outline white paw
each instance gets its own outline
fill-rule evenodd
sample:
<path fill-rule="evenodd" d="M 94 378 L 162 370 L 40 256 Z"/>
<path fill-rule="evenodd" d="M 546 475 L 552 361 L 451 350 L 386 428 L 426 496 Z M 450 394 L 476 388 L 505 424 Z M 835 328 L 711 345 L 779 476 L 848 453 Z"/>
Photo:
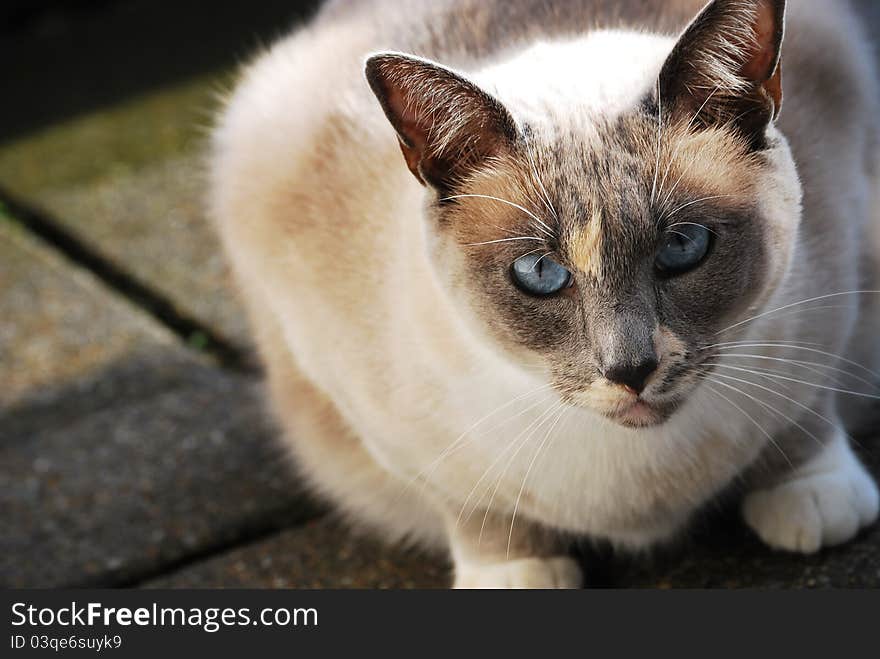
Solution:
<path fill-rule="evenodd" d="M 583 586 L 583 578 L 579 565 L 573 559 L 566 557 L 556 557 L 546 559 L 532 558 L 489 564 L 460 564 L 456 566 L 456 576 L 454 585 L 455 589 L 575 589 Z"/>
<path fill-rule="evenodd" d="M 746 522 L 766 544 L 778 549 L 808 554 L 817 552 L 824 547 L 838 545 L 851 539 L 862 529 L 877 520 L 880 503 L 877 485 L 846 444 L 841 447 L 830 447 L 813 463 L 809 463 L 802 474 L 771 489 L 758 491 L 747 496 L 743 503 L 743 515 Z"/>

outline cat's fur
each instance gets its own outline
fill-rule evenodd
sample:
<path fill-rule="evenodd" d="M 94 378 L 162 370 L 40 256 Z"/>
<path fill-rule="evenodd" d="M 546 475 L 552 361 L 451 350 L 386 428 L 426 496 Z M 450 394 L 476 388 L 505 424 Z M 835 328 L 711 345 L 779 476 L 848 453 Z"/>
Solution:
<path fill-rule="evenodd" d="M 388 540 L 410 539 L 451 552 L 458 586 L 577 586 L 582 574 L 566 552 L 568 538 L 588 535 L 639 549 L 674 536 L 701 506 L 734 484 L 742 485 L 744 518 L 768 545 L 806 553 L 849 539 L 878 516 L 877 488 L 850 448 L 846 427 L 863 411 L 833 389 L 878 393 L 866 383 L 880 364 L 880 295 L 854 292 L 880 289 L 880 159 L 878 90 L 872 57 L 848 1 L 790 0 L 779 72 L 783 0 L 714 0 L 676 46 L 677 37 L 703 8 L 702 0 L 363 0 L 331 2 L 311 25 L 283 40 L 249 66 L 216 127 L 212 157 L 212 207 L 246 302 L 268 375 L 274 407 L 305 477 L 354 522 L 375 528 Z M 652 253 L 674 214 L 676 222 L 708 223 L 718 237 L 707 261 L 694 272 L 662 282 L 652 270 Z M 573 271 L 575 285 L 551 299 L 530 298 L 510 283 L 510 263 L 536 246 Z M 654 353 L 660 362 L 642 397 L 652 406 L 633 408 L 634 394 L 602 377 L 608 363 L 628 363 Z"/>

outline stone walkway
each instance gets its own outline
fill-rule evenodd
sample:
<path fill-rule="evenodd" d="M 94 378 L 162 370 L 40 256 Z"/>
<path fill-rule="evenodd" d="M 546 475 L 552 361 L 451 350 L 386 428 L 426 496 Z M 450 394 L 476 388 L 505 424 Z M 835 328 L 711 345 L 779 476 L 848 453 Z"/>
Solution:
<path fill-rule="evenodd" d="M 0 508 L 0 586 L 293 587 L 435 587 L 448 585 L 449 571 L 443 561 L 350 535 L 304 495 L 264 410 L 242 315 L 217 245 L 202 211 L 201 136 L 217 90 L 229 79 L 225 62 L 219 73 L 201 73 L 68 115 L 0 141 Z M 737 586 L 791 587 L 880 585 L 880 529 L 871 530 L 850 546 L 807 559 L 766 551 L 730 515 L 720 515 L 687 544 L 646 559 L 623 559 L 600 547 L 584 549 L 591 585 L 652 587 Z M 880 458 L 867 455 L 880 474 Z"/>

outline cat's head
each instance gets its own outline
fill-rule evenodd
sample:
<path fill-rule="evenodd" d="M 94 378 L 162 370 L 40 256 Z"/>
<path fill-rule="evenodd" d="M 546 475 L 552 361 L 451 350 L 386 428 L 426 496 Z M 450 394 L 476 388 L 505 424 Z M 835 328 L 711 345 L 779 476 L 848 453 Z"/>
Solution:
<path fill-rule="evenodd" d="M 640 35 L 606 35 L 606 43 L 627 41 L 623 51 L 606 53 L 613 61 L 568 62 L 566 77 L 595 66 L 605 72 L 584 83 L 573 78 L 569 89 L 530 83 L 524 72 L 518 95 L 509 93 L 511 68 L 536 65 L 513 62 L 505 70 L 507 90 L 496 91 L 490 68 L 475 81 L 432 62 L 397 53 L 378 54 L 367 61 L 367 78 L 398 136 L 407 166 L 429 191 L 431 249 L 437 271 L 457 301 L 511 359 L 544 369 L 565 398 L 634 428 L 662 423 L 700 384 L 700 373 L 724 330 L 764 303 L 784 278 L 800 218 L 800 189 L 789 147 L 774 125 L 782 100 L 780 56 L 785 0 L 715 0 L 692 22 L 677 42 Z M 642 48 L 645 53 L 622 57 L 627 48 Z M 548 78 L 560 79 L 559 71 L 547 71 Z M 574 43 L 570 53 L 587 52 Z M 603 55 L 601 43 L 590 56 Z"/>

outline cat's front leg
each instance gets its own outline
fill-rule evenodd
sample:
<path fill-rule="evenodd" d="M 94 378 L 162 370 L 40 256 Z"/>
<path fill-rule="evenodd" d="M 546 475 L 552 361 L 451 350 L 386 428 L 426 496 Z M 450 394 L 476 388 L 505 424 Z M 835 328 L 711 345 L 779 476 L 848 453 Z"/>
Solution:
<path fill-rule="evenodd" d="M 766 544 L 778 549 L 809 554 L 817 552 L 824 547 L 838 545 L 855 537 L 860 530 L 874 522 L 878 515 L 878 489 L 874 480 L 855 455 L 842 428 L 837 428 L 827 444 L 814 456 L 794 471 L 790 471 L 772 486 L 752 492 L 744 499 L 742 511 L 746 522 Z"/>
<path fill-rule="evenodd" d="M 519 517 L 512 525 L 510 516 L 487 514 L 483 511 L 478 511 L 465 520 L 451 517 L 448 522 L 448 530 L 455 571 L 454 587 L 460 589 L 565 589 L 580 588 L 583 584 L 583 575 L 577 562 L 567 554 L 567 543 L 558 535 Z"/>

